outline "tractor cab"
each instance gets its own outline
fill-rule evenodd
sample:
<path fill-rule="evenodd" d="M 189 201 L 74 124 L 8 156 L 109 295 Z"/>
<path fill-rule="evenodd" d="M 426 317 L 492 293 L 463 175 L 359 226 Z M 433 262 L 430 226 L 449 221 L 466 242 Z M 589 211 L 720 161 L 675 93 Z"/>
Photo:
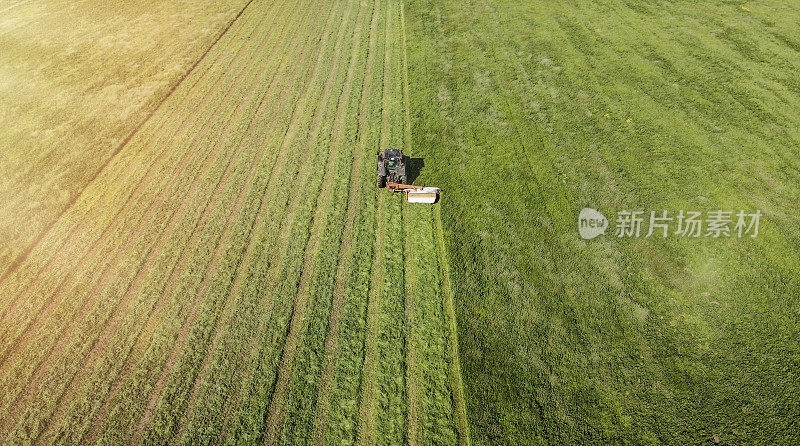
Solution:
<path fill-rule="evenodd" d="M 406 169 L 407 161 L 401 150 L 397 149 L 387 149 L 378 153 L 378 174 L 377 182 L 379 188 L 386 187 L 387 182 L 396 183 L 405 183 L 407 179 Z"/>

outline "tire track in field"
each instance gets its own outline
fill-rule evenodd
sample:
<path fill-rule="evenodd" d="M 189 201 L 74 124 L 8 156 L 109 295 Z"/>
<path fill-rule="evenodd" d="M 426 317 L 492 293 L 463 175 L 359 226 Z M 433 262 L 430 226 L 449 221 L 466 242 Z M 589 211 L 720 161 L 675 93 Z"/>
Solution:
<path fill-rule="evenodd" d="M 9 275 L 17 269 L 20 265 L 41 242 L 61 218 L 83 195 L 86 190 L 100 175 L 111 162 L 152 117 L 161 106 L 174 92 L 197 66 L 201 62 L 241 16 L 254 0 L 248 0 L 242 8 L 229 22 L 209 46 L 184 74 L 180 77 L 164 96 L 130 133 L 114 150 L 89 179 L 81 190 L 76 193 L 57 214 L 22 252 L 0 275 L 0 284 L 2 284 Z"/>
<path fill-rule="evenodd" d="M 367 118 L 369 113 L 368 98 L 375 56 L 378 12 L 374 11 L 372 15 L 367 63 L 359 108 L 358 141 L 351 170 L 345 225 L 343 231 L 335 282 L 331 312 L 326 338 L 324 356 L 325 360 L 318 388 L 317 414 L 312 440 L 314 444 L 321 446 L 324 441 L 330 405 L 331 381 L 336 363 L 336 358 L 339 347 L 339 326 L 352 262 L 354 229 L 354 222 L 358 207 L 358 197 L 360 190 L 361 167 L 367 138 Z"/>
<path fill-rule="evenodd" d="M 255 238 L 263 226 L 263 212 L 257 212 L 243 259 L 243 264 L 236 274 L 233 285 L 226 299 L 226 305 L 218 322 L 212 342 L 203 359 L 201 367 L 192 387 L 192 391 L 187 404 L 187 408 L 179 424 L 179 429 L 172 441 L 173 445 L 180 441 L 187 427 L 188 421 L 194 410 L 196 402 L 202 387 L 206 380 L 211 367 L 213 354 L 217 351 L 219 343 L 227 332 L 236 297 L 239 293 L 242 282 L 250 266 L 248 260 L 251 256 Z M 301 42 L 302 32 L 296 32 L 291 49 L 288 53 L 295 49 Z M 294 84 L 301 71 L 296 70 L 289 84 Z M 301 56 L 297 59 L 302 60 L 309 45 L 302 45 Z M 330 23 L 334 11 L 332 7 L 326 23 Z M 276 73 L 286 71 L 287 67 L 282 65 Z M 302 43 L 306 44 L 313 36 L 309 34 Z M 278 169 L 284 167 L 273 165 L 271 169 Z M 263 197 L 259 204 L 259 209 L 262 209 Z M 303 8 L 297 6 L 298 10 Z M 307 18 L 311 14 L 306 14 Z M 269 89 L 272 90 L 272 84 Z"/>
<path fill-rule="evenodd" d="M 416 330 L 417 325 L 414 299 L 416 283 L 420 280 L 416 275 L 415 268 L 411 267 L 412 257 L 410 253 L 411 247 L 408 237 L 404 237 L 405 260 L 405 304 L 406 358 L 406 391 L 408 410 L 407 422 L 408 426 L 408 439 L 410 445 L 422 444 L 424 440 L 422 425 L 424 423 L 421 396 L 420 370 L 417 363 L 418 345 L 421 341 Z M 400 8 L 400 16 L 402 63 L 403 74 L 402 85 L 404 130 L 403 135 L 405 150 L 411 155 L 411 135 L 408 90 L 408 78 L 404 13 L 404 5 L 401 1 Z M 401 208 L 404 215 L 403 221 L 407 232 L 409 220 L 405 215 L 408 211 L 405 203 Z"/>
<path fill-rule="evenodd" d="M 122 320 L 124 313 L 117 310 L 130 305 L 136 291 L 141 286 L 147 272 L 161 250 L 166 239 L 172 232 L 185 213 L 189 200 L 184 199 L 177 210 L 172 213 L 169 221 L 156 242 L 147 249 L 146 259 L 139 267 L 133 280 L 128 284 L 124 295 L 114 306 L 109 317 L 103 325 L 104 329 L 100 336 L 89 341 L 89 360 L 96 360 L 98 355 L 104 351 L 105 345 L 97 343 L 107 341 L 116 330 Z M 176 177 L 186 169 L 189 157 L 186 157 L 184 163 L 176 169 L 171 181 L 150 206 L 142 219 L 148 222 L 164 200 Z M 57 351 L 63 351 L 67 344 L 68 338 L 62 335 L 52 349 L 47 361 L 37 366 L 29 385 L 37 383 L 45 372 L 44 364 L 56 362 L 55 355 Z M 200 182 L 205 177 L 222 145 L 217 145 L 213 155 L 206 157 L 200 174 L 196 176 L 186 196 L 195 196 Z M 88 308 L 92 308 L 96 297 L 88 299 L 77 313 L 67 333 L 71 333 L 81 321 L 80 317 Z M 113 269 L 109 269 L 102 279 L 88 296 L 98 296 L 101 290 L 106 287 Z M 247 72 L 244 68 L 230 89 L 235 89 L 241 82 Z M 210 122 L 216 122 L 213 115 L 200 133 L 205 134 Z M 134 235 L 128 241 L 126 248 L 129 248 L 138 237 Z M 232 120 L 223 134 L 222 138 L 227 137 L 227 132 L 236 120 Z M 26 402 L 33 397 L 28 390 L 23 398 Z M 117 254 L 116 258 L 122 258 L 129 249 L 126 249 Z M 232 158 L 229 158 L 226 173 L 231 169 Z M 259 84 L 255 81 L 251 88 L 251 92 Z M 18 412 L 12 403 L 12 413 Z M 195 146 L 187 153 L 194 153 Z M 92 361 L 84 363 L 88 367 Z M 219 106 L 216 113 L 223 108 Z M 199 136 L 195 141 L 199 143 Z"/>
<path fill-rule="evenodd" d="M 448 259 L 445 246 L 441 217 L 441 204 L 437 204 L 434 209 L 435 237 L 437 246 L 442 286 L 444 293 L 444 310 L 449 333 L 448 340 L 448 348 L 451 361 L 450 374 L 450 381 L 454 402 L 459 441 L 460 446 L 467 446 L 471 444 L 469 433 L 469 427 L 466 414 L 466 408 L 458 348 L 458 336 L 456 316 L 454 308 L 453 295 Z"/>
<path fill-rule="evenodd" d="M 84 363 L 83 368 L 73 378 L 64 394 L 73 396 L 59 399 L 59 406 L 51 419 L 56 420 L 60 419 L 59 413 L 63 416 L 67 409 L 67 402 L 73 400 L 78 389 L 92 369 L 99 356 L 107 351 L 107 346 L 112 336 L 117 333 L 123 318 L 128 314 L 118 310 L 112 322 L 106 324 L 103 334 Z M 213 198 L 207 201 L 196 223 L 190 240 L 185 246 L 193 246 L 197 235 L 196 227 L 202 227 L 218 200 L 221 185 L 225 184 L 227 178 L 240 155 L 243 145 L 240 143 L 236 151 L 230 159 L 223 174 L 214 187 Z M 170 294 L 174 289 L 176 272 L 185 270 L 188 249 L 182 249 L 178 259 L 172 269 L 160 295 Z M 150 319 L 156 310 L 166 304 L 167 299 L 157 299 L 153 304 L 146 318 Z M 238 121 L 232 118 L 231 123 L 225 130 L 216 145 L 223 147 L 232 124 Z M 242 110 L 244 104 L 247 104 L 255 88 L 260 84 L 256 80 L 251 87 L 247 96 L 243 99 L 242 105 L 236 112 Z M 155 249 L 154 255 L 162 251 L 167 235 L 163 233 Z M 195 184 L 195 188 L 190 190 L 182 204 L 183 205 L 189 202 L 189 198 L 196 195 L 199 184 Z M 142 285 L 141 281 L 137 285 L 128 290 L 128 296 L 133 296 Z M 121 358 L 127 365 L 133 346 Z M 57 423 L 49 422 L 49 431 L 44 434 L 45 439 Z M 115 387 L 118 393 L 121 382 L 115 379 L 111 387 L 114 388 L 114 383 L 120 383 Z M 258 164 L 254 164 L 246 184 L 252 179 L 252 172 Z M 238 200 L 236 205 L 240 206 L 242 200 Z M 125 364 L 120 370 L 125 371 Z M 247 72 L 244 68 L 242 75 Z M 143 279 L 143 275 L 136 277 Z M 124 307 L 121 303 L 118 307 Z M 143 267 L 140 272 L 147 268 Z M 234 62 L 231 66 L 235 66 Z"/>
<path fill-rule="evenodd" d="M 90 243 L 91 247 L 88 251 L 84 252 L 78 262 L 71 262 L 74 267 L 62 279 L 51 299 L 44 304 L 44 309 L 32 310 L 27 313 L 38 313 L 37 317 L 30 320 L 28 325 L 43 320 L 50 315 L 57 303 L 55 299 L 59 295 L 61 286 L 66 283 L 70 283 L 77 273 L 77 266 L 85 264 L 87 259 L 92 258 L 95 254 L 96 250 L 103 246 L 110 230 L 126 222 L 117 221 L 127 209 L 133 198 L 142 195 L 160 166 L 166 161 L 164 157 L 167 152 L 162 150 L 156 152 L 156 158 L 138 183 L 134 191 L 130 193 L 102 231 L 100 237 Z M 16 299 L 21 305 L 28 300 L 32 293 L 34 285 L 43 281 L 42 275 L 49 269 L 58 256 L 66 256 L 70 254 L 63 251 L 64 246 L 68 245 L 77 231 L 81 229 L 81 225 L 77 220 L 67 236 L 61 239 L 59 246 L 44 267 L 38 272 L 35 280 L 27 282 L 27 288 Z M 137 157 L 145 160 L 148 153 L 160 147 L 153 142 L 161 140 L 160 131 L 166 124 L 168 120 L 164 120 L 157 129 L 142 145 L 145 152 Z M 106 207 L 97 205 L 93 207 L 90 216 L 86 217 L 85 221 L 97 221 Z M 175 134 L 183 136 L 194 115 L 186 113 L 186 117 Z M 3 313 L 1 326 L 9 324 L 7 317 L 20 309 L 15 309 L 10 306 Z M 195 79 L 193 84 L 188 88 L 192 90 L 210 71 L 206 71 Z M 170 117 L 183 107 L 190 94 L 186 95 L 177 108 L 167 116 Z M 133 171 L 126 171 L 127 175 L 120 181 L 124 184 L 133 175 Z M 208 95 L 202 102 L 198 110 L 204 108 L 212 96 Z M 103 198 L 114 193 L 111 188 L 104 188 Z M 5 359 L 6 355 L 4 350 L 0 355 L 0 365 Z M 24 344 L 15 340 L 11 345 L 19 345 Z M 243 45 L 237 48 L 237 58 L 240 52 Z M 185 152 L 184 158 L 190 156 L 192 152 Z M 215 87 L 223 77 L 221 75 L 215 83 Z M 30 330 L 26 323 L 25 331 Z M 98 203 L 104 202 L 101 198 Z"/>
<path fill-rule="evenodd" d="M 288 168 L 284 161 L 288 150 L 297 132 L 298 122 L 313 90 L 311 87 L 320 76 L 320 70 L 325 59 L 325 48 L 327 44 L 336 10 L 332 1 L 332 7 L 321 38 L 318 45 L 320 49 L 308 86 L 294 108 L 290 122 L 283 137 L 275 165 L 281 167 L 281 173 Z M 280 246 L 282 249 L 276 262 L 270 265 L 267 275 L 270 283 L 277 280 L 277 274 L 283 269 L 287 251 L 288 228 L 294 220 L 299 196 L 302 188 L 294 188 L 284 205 L 289 206 L 280 223 L 280 229 L 287 234 L 281 237 L 283 243 L 277 244 L 274 239 L 268 246 Z M 260 206 L 257 218 L 257 226 L 263 226 L 268 204 L 272 204 L 272 196 L 277 186 L 278 176 L 271 172 L 268 182 L 267 190 Z M 275 288 L 274 285 L 264 287 L 273 291 L 273 293 L 265 293 L 260 306 L 261 310 L 260 314 L 268 314 Z M 256 238 L 252 237 L 249 243 L 244 257 L 248 267 L 241 269 L 246 273 L 251 267 L 252 252 L 256 244 Z M 251 363 L 260 349 L 256 339 L 252 339 L 253 345 L 247 363 Z M 231 294 L 237 294 L 245 275 L 240 273 L 236 279 Z M 312 128 L 318 128 L 322 116 L 318 106 L 314 113 Z M 296 178 L 307 172 L 311 157 L 305 157 L 303 164 L 297 174 Z M 223 423 L 220 438 L 226 438 L 229 417 L 229 413 Z M 267 317 L 262 318 L 256 333 L 262 333 L 266 328 Z M 203 368 L 205 374 L 210 366 L 210 351 L 204 359 Z M 322 95 L 329 91 L 332 78 L 329 72 Z M 240 390 L 234 397 L 237 401 L 242 398 L 247 386 L 240 386 Z M 249 370 L 243 382 L 249 382 L 252 370 Z M 214 339 L 218 343 L 220 339 Z"/>
<path fill-rule="evenodd" d="M 361 446 L 375 444 L 375 407 L 377 403 L 375 396 L 376 391 L 377 357 L 377 341 L 381 296 L 384 278 L 384 249 L 386 233 L 386 196 L 378 191 L 378 208 L 376 214 L 377 227 L 367 316 L 367 336 L 365 342 L 365 353 L 359 413 L 359 425 L 357 431 L 357 444 Z M 380 150 L 384 150 L 388 142 L 388 134 L 387 130 L 389 119 L 388 110 L 390 51 L 389 41 L 391 18 L 392 1 L 388 0 L 387 4 L 384 56 L 382 117 Z"/>
<path fill-rule="evenodd" d="M 157 204 L 164 200 L 167 191 L 171 189 L 178 176 L 184 169 L 194 150 L 189 149 L 181 162 L 180 167 L 176 169 L 171 177 L 158 196 L 148 207 L 144 214 L 140 215 L 139 221 L 148 221 L 158 207 Z M 101 280 L 97 282 L 93 290 L 88 296 L 96 296 L 99 290 L 104 288 L 114 270 L 111 266 L 115 263 L 113 261 L 108 263 L 102 274 Z M 80 316 L 91 302 L 85 300 L 83 304 L 73 320 L 72 327 L 79 323 Z M 121 251 L 118 251 L 114 258 L 120 258 L 123 254 L 129 250 L 133 242 L 134 238 L 129 238 L 127 243 Z M 18 339 L 14 344 L 15 348 L 30 344 L 30 340 L 26 341 L 22 341 Z M 208 128 L 213 119 L 209 118 L 202 130 L 201 135 L 207 133 Z M 61 335 L 58 339 L 62 346 L 68 339 Z M 221 104 L 215 112 L 218 113 L 221 108 Z M 200 136 L 195 141 L 199 141 Z M 67 334 L 72 331 L 66 331 Z M 29 382 L 35 382 L 35 379 Z M 134 227 L 139 225 L 137 223 Z"/>
<path fill-rule="evenodd" d="M 317 204 L 310 235 L 307 243 L 303 266 L 290 325 L 290 330 L 284 345 L 281 364 L 278 374 L 277 384 L 270 403 L 270 409 L 267 418 L 267 431 L 264 439 L 265 444 L 277 444 L 285 420 L 286 406 L 291 385 L 297 351 L 306 328 L 306 313 L 311 293 L 310 286 L 312 277 L 316 274 L 317 259 L 322 233 L 328 220 L 328 213 L 334 189 L 326 186 L 332 185 L 337 157 L 335 155 L 341 150 L 342 130 L 352 88 L 352 80 L 357 62 L 363 28 L 364 3 L 360 3 L 359 9 L 351 44 L 351 52 L 344 86 L 338 102 L 332 140 L 325 169 L 325 175 L 321 185 L 322 191 L 317 200 Z"/>

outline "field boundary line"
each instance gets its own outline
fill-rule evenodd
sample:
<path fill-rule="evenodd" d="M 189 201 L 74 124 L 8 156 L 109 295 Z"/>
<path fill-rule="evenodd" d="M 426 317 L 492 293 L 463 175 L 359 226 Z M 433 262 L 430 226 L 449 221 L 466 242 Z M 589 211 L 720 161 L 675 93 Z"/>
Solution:
<path fill-rule="evenodd" d="M 360 191 L 360 183 L 361 165 L 367 137 L 366 124 L 369 105 L 368 96 L 375 56 L 376 31 L 378 19 L 377 2 L 374 2 L 371 21 L 367 63 L 359 108 L 358 141 L 351 170 L 345 225 L 343 230 L 331 309 L 325 345 L 323 370 L 318 387 L 317 413 L 312 440 L 314 444 L 321 446 L 324 441 L 325 432 L 330 404 L 331 380 L 336 363 L 336 356 L 339 346 L 338 338 L 342 307 L 346 294 L 349 267 L 352 261 L 354 230 L 353 226 L 358 206 L 357 197 Z"/>
<path fill-rule="evenodd" d="M 75 194 L 34 239 L 0 275 L 0 284 L 2 284 L 9 275 L 14 272 L 51 230 L 61 218 L 84 194 L 89 185 L 93 183 L 122 150 L 155 114 L 164 103 L 205 58 L 254 0 L 248 0 L 241 9 L 227 24 L 209 46 L 191 66 L 181 76 L 169 89 L 165 95 L 158 102 L 110 154 L 93 175 L 89 179 L 81 190 Z"/>
<path fill-rule="evenodd" d="M 378 208 L 376 212 L 376 238 L 366 324 L 365 354 L 362 370 L 362 379 L 360 396 L 359 419 L 356 435 L 356 441 L 359 446 L 375 444 L 375 407 L 377 403 L 375 398 L 376 386 L 375 377 L 377 373 L 377 342 L 381 296 L 383 288 L 384 272 L 384 251 L 386 224 L 385 212 L 386 206 L 386 196 L 378 191 Z M 389 42 L 392 2 L 389 0 L 386 5 L 386 17 L 385 26 L 382 106 L 382 114 L 380 144 L 380 150 L 384 149 L 388 143 L 388 134 L 386 130 L 388 125 L 388 77 L 390 53 Z"/>
<path fill-rule="evenodd" d="M 289 333 L 284 344 L 276 386 L 270 402 L 270 408 L 267 418 L 267 427 L 264 444 L 277 444 L 285 421 L 286 403 L 291 388 L 296 354 L 306 330 L 306 313 L 310 297 L 310 283 L 315 273 L 320 241 L 327 222 L 333 188 L 325 186 L 332 184 L 335 167 L 336 156 L 342 148 L 341 146 L 343 122 L 352 89 L 352 80 L 356 65 L 364 23 L 364 3 L 359 1 L 359 9 L 355 19 L 348 67 L 343 89 L 339 97 L 336 115 L 334 119 L 333 138 L 329 147 L 324 177 L 320 186 L 321 191 L 317 198 L 309 239 L 306 244 L 306 250 L 297 293 L 291 319 Z M 338 57 L 334 56 L 335 64 L 331 71 L 339 69 Z M 341 46 L 336 52 L 340 54 Z"/>

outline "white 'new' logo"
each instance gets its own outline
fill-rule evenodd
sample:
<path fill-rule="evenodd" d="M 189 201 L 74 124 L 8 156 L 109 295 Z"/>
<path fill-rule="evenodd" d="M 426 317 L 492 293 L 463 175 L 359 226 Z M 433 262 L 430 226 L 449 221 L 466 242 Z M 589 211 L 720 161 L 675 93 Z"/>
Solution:
<path fill-rule="evenodd" d="M 608 221 L 603 214 L 598 211 L 591 208 L 584 208 L 579 212 L 578 225 L 579 235 L 584 239 L 592 239 L 604 233 L 608 227 Z"/>

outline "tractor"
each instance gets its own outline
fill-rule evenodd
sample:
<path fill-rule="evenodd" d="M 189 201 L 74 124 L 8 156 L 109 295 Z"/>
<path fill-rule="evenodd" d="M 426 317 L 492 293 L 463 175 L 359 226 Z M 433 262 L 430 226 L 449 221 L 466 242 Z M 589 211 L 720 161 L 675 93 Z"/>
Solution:
<path fill-rule="evenodd" d="M 382 188 L 386 187 L 387 183 L 397 183 L 402 184 L 406 183 L 407 179 L 406 166 L 407 168 L 407 159 L 399 149 L 387 149 L 382 152 L 378 152 L 378 173 L 377 184 L 378 188 Z"/>
<path fill-rule="evenodd" d="M 441 189 L 434 187 L 425 187 L 405 184 L 408 179 L 407 173 L 408 159 L 399 149 L 387 149 L 378 153 L 377 176 L 377 188 L 387 188 L 393 192 L 403 192 L 407 201 L 411 203 L 422 203 L 433 204 L 438 202 Z"/>

